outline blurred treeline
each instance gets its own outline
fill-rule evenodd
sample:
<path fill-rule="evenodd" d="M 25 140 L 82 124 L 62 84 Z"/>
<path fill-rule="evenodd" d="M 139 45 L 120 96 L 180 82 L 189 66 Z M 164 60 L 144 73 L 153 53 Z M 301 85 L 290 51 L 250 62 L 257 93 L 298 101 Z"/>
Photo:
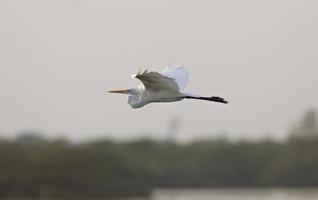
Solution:
<path fill-rule="evenodd" d="M 318 134 L 317 117 L 315 111 L 309 111 L 290 131 L 290 138 L 283 142 L 268 140 L 250 142 L 246 141 L 231 142 L 225 139 L 205 141 L 198 141 L 187 144 L 180 144 L 173 142 L 160 142 L 147 139 L 120 143 L 107 140 L 77 144 L 74 144 L 64 140 L 47 140 L 36 134 L 29 134 L 23 135 L 13 140 L 1 139 L 0 144 L 0 197 L 27 197 L 50 198 L 102 198 L 123 196 L 146 195 L 154 188 L 215 187 L 274 187 L 278 186 L 291 187 L 318 187 Z"/>

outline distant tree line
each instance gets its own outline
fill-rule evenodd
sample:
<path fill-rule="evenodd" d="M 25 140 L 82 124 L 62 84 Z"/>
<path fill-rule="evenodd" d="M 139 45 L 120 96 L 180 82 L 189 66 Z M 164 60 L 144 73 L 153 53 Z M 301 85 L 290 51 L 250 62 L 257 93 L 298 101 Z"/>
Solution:
<path fill-rule="evenodd" d="M 70 143 L 65 140 L 47 140 L 36 134 L 29 134 L 23 135 L 13 140 L 0 139 L 0 198 L 14 197 L 51 198 L 100 198 L 130 196 L 145 196 L 154 188 L 239 187 L 274 187 L 278 186 L 291 187 L 318 187 L 318 130 L 316 113 L 310 110 L 299 123 L 292 128 L 290 138 L 284 142 L 268 140 L 253 142 L 244 141 L 236 142 L 231 142 L 225 139 L 206 141 L 198 141 L 187 144 L 179 144 L 171 142 L 160 142 L 146 139 L 122 143 L 118 143 L 106 140 L 79 144 Z"/>

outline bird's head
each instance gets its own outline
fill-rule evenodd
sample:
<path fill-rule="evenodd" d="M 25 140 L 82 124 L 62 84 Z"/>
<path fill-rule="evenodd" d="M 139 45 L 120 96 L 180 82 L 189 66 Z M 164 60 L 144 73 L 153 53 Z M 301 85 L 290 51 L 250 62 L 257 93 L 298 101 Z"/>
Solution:
<path fill-rule="evenodd" d="M 140 89 L 136 88 L 131 88 L 133 89 L 129 89 L 113 90 L 107 92 L 112 93 L 127 94 L 129 95 L 128 100 L 128 104 L 130 104 L 132 108 L 137 108 L 141 107 L 146 104 L 138 104 L 138 103 L 140 99 L 140 93 L 141 95 Z"/>

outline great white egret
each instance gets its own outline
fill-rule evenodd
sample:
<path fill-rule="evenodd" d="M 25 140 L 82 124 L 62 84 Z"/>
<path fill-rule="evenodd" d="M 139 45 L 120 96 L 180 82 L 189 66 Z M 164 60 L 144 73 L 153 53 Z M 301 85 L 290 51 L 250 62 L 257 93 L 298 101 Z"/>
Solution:
<path fill-rule="evenodd" d="M 134 88 L 121 90 L 113 90 L 108 92 L 113 93 L 129 94 L 128 103 L 133 108 L 138 108 L 142 107 L 147 104 L 157 102 L 170 102 L 179 101 L 185 99 L 191 99 L 204 100 L 222 103 L 229 103 L 222 98 L 217 96 L 205 97 L 188 93 L 183 92 L 184 89 L 188 82 L 188 74 L 185 67 L 179 65 L 167 67 L 164 71 L 160 72 L 155 72 L 146 70 L 144 71 L 139 70 L 139 72 L 132 77 L 139 79 L 142 83 L 138 88 Z"/>

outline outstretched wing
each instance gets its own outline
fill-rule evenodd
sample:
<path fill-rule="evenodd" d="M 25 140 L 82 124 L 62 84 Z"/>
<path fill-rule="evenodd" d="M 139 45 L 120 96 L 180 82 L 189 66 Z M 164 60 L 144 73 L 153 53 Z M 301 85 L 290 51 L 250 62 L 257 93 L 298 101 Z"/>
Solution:
<path fill-rule="evenodd" d="M 184 90 L 188 82 L 188 75 L 187 71 L 185 67 L 180 65 L 175 65 L 177 66 L 168 67 L 163 71 L 160 73 L 163 75 L 170 78 L 174 79 L 178 85 L 179 89 L 182 91 Z"/>
<path fill-rule="evenodd" d="M 179 87 L 175 79 L 169 77 L 162 74 L 158 72 L 154 72 L 145 70 L 144 72 L 139 72 L 135 75 L 133 76 L 141 81 L 147 90 L 150 90 L 158 92 L 159 91 L 163 90 L 167 90 L 177 92 L 179 92 Z"/>

